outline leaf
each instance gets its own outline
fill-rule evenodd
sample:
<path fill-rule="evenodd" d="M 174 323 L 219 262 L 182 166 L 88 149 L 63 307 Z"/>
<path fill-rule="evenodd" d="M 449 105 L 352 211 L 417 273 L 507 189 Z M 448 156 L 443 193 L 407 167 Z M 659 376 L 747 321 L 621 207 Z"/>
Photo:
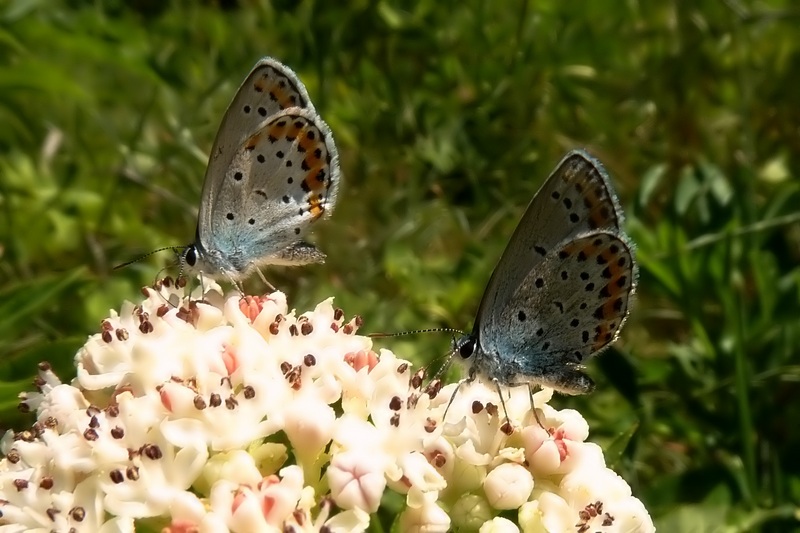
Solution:
<path fill-rule="evenodd" d="M 0 349 L 4 344 L 3 339 L 15 338 L 16 327 L 24 321 L 32 319 L 38 313 L 54 303 L 65 292 L 83 280 L 86 275 L 86 268 L 79 268 L 65 274 L 52 274 L 29 281 L 9 285 L 0 290 Z"/>
<path fill-rule="evenodd" d="M 619 463 L 623 455 L 640 426 L 639 422 L 637 422 L 621 433 L 609 443 L 605 450 L 606 463 L 612 468 L 616 467 Z"/>

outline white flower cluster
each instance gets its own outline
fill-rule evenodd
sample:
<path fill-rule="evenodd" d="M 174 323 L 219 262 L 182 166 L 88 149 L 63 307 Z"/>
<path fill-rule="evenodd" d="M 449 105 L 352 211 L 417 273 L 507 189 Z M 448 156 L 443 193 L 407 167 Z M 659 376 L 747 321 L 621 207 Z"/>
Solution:
<path fill-rule="evenodd" d="M 404 502 L 394 525 L 401 531 L 527 531 L 574 532 L 654 531 L 652 520 L 623 479 L 605 467 L 601 448 L 585 441 L 589 428 L 578 412 L 548 407 L 549 392 L 534 396 L 544 430 L 532 416 L 527 390 L 510 390 L 506 404 L 514 431 L 506 431 L 496 389 L 477 383 L 460 388 L 443 424 L 442 417 L 456 385 L 423 384 L 423 375 L 385 349 L 377 356 L 368 337 L 356 335 L 361 319 L 346 320 L 329 298 L 307 314 L 291 313 L 281 292 L 262 297 L 224 297 L 216 284 L 188 298 L 183 286 L 166 279 L 144 292 L 146 297 L 138 306 L 126 302 L 119 314 L 112 313 L 76 356 L 77 376 L 71 384 L 63 384 L 44 363 L 39 367 L 38 392 L 23 395 L 21 407 L 36 412 L 36 422 L 29 430 L 7 432 L 0 444 L 0 531 L 134 531 L 135 527 L 166 532 L 362 531 L 393 492 Z"/>

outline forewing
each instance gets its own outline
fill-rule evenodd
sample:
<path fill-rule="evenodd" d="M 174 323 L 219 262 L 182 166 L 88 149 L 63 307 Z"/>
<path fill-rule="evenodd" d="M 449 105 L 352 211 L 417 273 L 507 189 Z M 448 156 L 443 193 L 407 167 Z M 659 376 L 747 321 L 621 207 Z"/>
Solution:
<path fill-rule="evenodd" d="M 338 156 L 332 135 L 326 124 L 312 111 L 296 108 L 283 111 L 261 123 L 235 153 L 230 164 L 223 175 L 214 210 L 209 220 L 211 231 L 209 237 L 211 249 L 218 249 L 233 257 L 239 268 L 250 262 L 262 262 L 270 256 L 279 254 L 284 248 L 301 239 L 313 222 L 330 214 L 335 204 L 340 180 Z M 225 242 L 214 242 L 215 236 L 224 236 Z"/>
<path fill-rule="evenodd" d="M 534 271 L 557 246 L 569 239 L 587 232 L 603 229 L 618 233 L 621 220 L 621 211 L 606 172 L 602 164 L 583 150 L 576 150 L 568 153 L 557 166 L 533 198 L 511 238 L 493 273 L 481 302 L 476 320 L 475 331 L 480 334 L 481 328 L 491 328 L 493 316 L 504 306 L 529 272 Z"/>
<path fill-rule="evenodd" d="M 205 177 L 198 221 L 198 234 L 201 241 L 207 246 L 210 229 L 210 220 L 221 189 L 224 185 L 223 177 L 228 169 L 236 152 L 242 145 L 259 127 L 264 120 L 288 108 L 301 108 L 313 112 L 314 108 L 309 98 L 305 87 L 293 71 L 276 60 L 269 58 L 263 58 L 256 64 L 235 95 L 223 118 L 211 151 Z"/>
<path fill-rule="evenodd" d="M 630 299 L 634 289 L 636 273 L 632 249 L 625 239 L 614 232 L 603 231 L 585 234 L 553 248 L 525 278 L 502 310 L 485 340 L 489 343 L 487 349 L 513 359 L 516 367 L 524 374 L 534 377 L 538 370 L 579 363 L 600 351 L 616 339 L 628 313 Z"/>

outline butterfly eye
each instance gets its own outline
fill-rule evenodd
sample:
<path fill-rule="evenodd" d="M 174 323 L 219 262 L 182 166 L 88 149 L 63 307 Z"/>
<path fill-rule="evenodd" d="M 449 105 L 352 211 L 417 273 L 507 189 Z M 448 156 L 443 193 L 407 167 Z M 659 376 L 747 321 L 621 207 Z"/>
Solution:
<path fill-rule="evenodd" d="M 460 355 L 463 359 L 467 359 L 473 355 L 475 346 L 475 342 L 476 342 L 474 338 L 471 338 L 462 344 L 461 344 L 458 350 Z"/>
<path fill-rule="evenodd" d="M 184 259 L 187 265 L 191 267 L 195 266 L 197 260 L 196 249 L 194 245 L 190 245 L 186 250 L 184 255 Z"/>

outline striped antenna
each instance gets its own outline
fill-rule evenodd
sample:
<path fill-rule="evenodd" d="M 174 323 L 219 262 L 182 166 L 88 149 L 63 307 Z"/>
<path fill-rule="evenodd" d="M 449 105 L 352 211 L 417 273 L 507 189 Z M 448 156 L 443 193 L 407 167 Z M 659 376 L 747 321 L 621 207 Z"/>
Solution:
<path fill-rule="evenodd" d="M 457 333 L 463 335 L 467 335 L 463 331 L 451 328 L 430 328 L 428 329 L 421 329 L 402 332 L 394 333 L 372 333 L 367 335 L 368 337 L 373 338 L 382 338 L 393 337 L 417 334 L 423 333 L 440 332 L 444 332 Z"/>
<path fill-rule="evenodd" d="M 113 270 L 121 269 L 132 264 L 140 261 L 156 253 L 167 250 L 171 250 L 178 254 L 180 249 L 181 251 L 186 247 L 172 246 L 170 247 L 165 247 L 154 250 L 135 259 L 120 264 L 113 267 Z"/>

